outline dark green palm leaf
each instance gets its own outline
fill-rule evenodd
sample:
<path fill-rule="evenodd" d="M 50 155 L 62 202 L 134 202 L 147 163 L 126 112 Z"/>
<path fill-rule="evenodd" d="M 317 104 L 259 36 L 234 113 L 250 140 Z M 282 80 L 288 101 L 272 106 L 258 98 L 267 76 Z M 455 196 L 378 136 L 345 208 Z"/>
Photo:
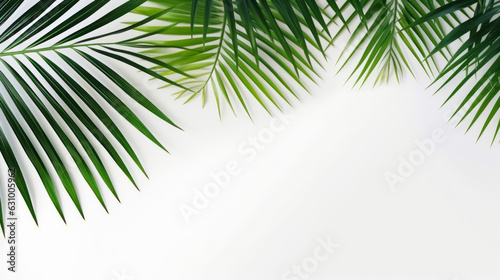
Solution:
<path fill-rule="evenodd" d="M 95 39 L 100 39 L 130 30 L 126 27 L 110 32 L 90 36 L 117 19 L 146 2 L 145 0 L 129 0 L 88 24 L 81 22 L 107 5 L 109 1 L 93 1 L 79 10 L 73 9 L 78 0 L 42 1 L 33 4 L 7 0 L 0 3 L 0 27 L 4 30 L 0 34 L 0 43 L 6 43 L 0 54 L 0 109 L 5 119 L 0 128 L 0 151 L 7 166 L 15 170 L 17 187 L 35 221 L 37 217 L 23 174 L 25 163 L 19 162 L 16 156 L 24 152 L 33 165 L 58 213 L 65 220 L 57 190 L 59 180 L 83 218 L 84 212 L 78 196 L 76 179 L 62 160 L 63 155 L 67 153 L 76 164 L 80 173 L 106 211 L 106 207 L 99 185 L 99 180 L 93 174 L 94 169 L 112 194 L 118 199 L 114 185 L 94 145 L 86 135 L 87 131 L 95 138 L 135 186 L 135 182 L 123 157 L 80 105 L 76 98 L 80 99 L 104 125 L 145 175 L 145 170 L 131 145 L 103 108 L 95 99 L 95 94 L 99 95 L 126 120 L 157 145 L 165 150 L 162 145 L 136 115 L 100 80 L 109 79 L 139 104 L 170 124 L 177 127 L 168 117 L 114 70 L 102 62 L 103 54 L 119 63 L 125 63 L 140 70 L 150 71 L 156 76 L 160 76 L 128 58 L 127 50 L 138 49 L 128 53 L 136 53 L 144 47 L 130 40 L 93 43 Z M 40 120 L 38 111 L 63 145 L 61 150 L 49 137 Z M 74 59 L 84 58 L 92 67 L 84 67 Z M 164 63 L 149 57 L 148 62 L 164 67 Z M 3 26 L 19 10 L 20 15 L 7 26 Z M 170 71 L 185 75 L 181 70 L 171 67 Z M 150 21 L 136 23 L 132 28 L 137 28 Z M 23 150 L 12 150 L 18 142 Z M 4 220 L 0 212 L 0 225 L 3 230 Z M 55 170 L 57 178 L 50 176 L 50 170 Z M 65 132 L 62 123 L 69 127 L 71 132 Z M 159 17 L 168 11 L 162 11 L 152 17 Z M 67 18 L 56 25 L 57 18 Z M 56 43 L 47 45 L 53 38 Z M 75 79 L 85 80 L 85 85 Z M 79 153 L 79 147 L 86 153 Z"/>
<path fill-rule="evenodd" d="M 388 80 L 392 75 L 399 79 L 406 72 L 412 73 L 412 62 L 417 61 L 429 76 L 437 76 L 444 86 L 461 76 L 460 82 L 448 99 L 454 96 L 468 83 L 473 85 L 458 109 L 467 108 L 466 116 L 473 116 L 471 126 L 483 115 L 487 116 L 480 135 L 497 116 L 500 107 L 500 17 L 500 0 L 367 0 L 325 1 L 326 8 L 313 0 L 129 0 L 88 24 L 82 22 L 112 4 L 110 0 L 90 1 L 86 6 L 75 11 L 76 0 L 42 1 L 32 4 L 17 0 L 4 0 L 0 4 L 0 44 L 4 46 L 0 52 L 0 110 L 4 120 L 0 128 L 0 152 L 8 167 L 16 170 L 16 184 L 35 221 L 37 217 L 23 174 L 25 164 L 16 157 L 23 153 L 33 165 L 58 213 L 65 220 L 58 196 L 58 184 L 62 185 L 83 217 L 84 211 L 78 197 L 77 183 L 62 159 L 62 154 L 69 154 L 86 182 L 104 208 L 106 207 L 99 185 L 101 179 L 113 195 L 118 199 L 114 185 L 90 135 L 100 144 L 133 184 L 137 186 L 124 158 L 110 141 L 115 141 L 142 172 L 146 173 L 135 151 L 108 113 L 105 107 L 110 107 L 159 147 L 166 150 L 142 121 L 103 80 L 109 81 L 139 104 L 172 126 L 179 127 L 129 82 L 102 60 L 111 60 L 137 69 L 180 90 L 173 95 L 188 102 L 200 96 L 203 106 L 211 92 L 215 100 L 221 117 L 222 104 L 226 103 L 234 113 L 236 103 L 251 117 L 249 102 L 253 99 L 271 114 L 273 106 L 281 111 L 281 103 L 292 106 L 291 98 L 298 98 L 296 87 L 307 90 L 306 84 L 319 78 L 318 68 L 324 60 L 326 49 L 348 32 L 347 46 L 339 59 L 342 63 L 341 69 L 354 62 L 351 78 L 362 85 L 375 73 L 375 83 Z M 103 31 L 104 27 L 130 12 L 141 17 L 121 28 Z M 62 145 L 60 149 L 50 139 L 41 123 L 48 123 Z M 88 114 L 87 109 L 112 135 L 106 136 Z M 112 41 L 110 36 L 130 32 L 126 40 Z M 449 62 L 442 70 L 437 63 L 437 57 L 443 57 Z M 3 230 L 2 201 L 0 197 L 0 226 Z M 100 105 L 95 96 L 108 102 L 105 106 Z M 500 119 L 495 131 L 495 138 L 500 128 Z M 334 34 L 332 24 L 339 24 Z M 57 178 L 48 175 L 54 170 Z M 65 132 L 63 123 L 72 133 Z M 463 44 L 453 46 L 460 39 Z"/>
<path fill-rule="evenodd" d="M 494 119 L 499 119 L 500 98 L 500 0 L 460 0 L 443 5 L 420 19 L 414 24 L 420 24 L 436 18 L 463 13 L 464 10 L 474 10 L 474 15 L 457 26 L 443 38 L 431 53 L 431 55 L 461 40 L 463 41 L 448 62 L 435 81 L 441 84 L 440 90 L 452 81 L 459 80 L 458 85 L 451 93 L 445 102 L 446 103 L 467 85 L 473 86 L 460 103 L 453 117 L 461 110 L 465 109 L 466 113 L 461 117 L 460 122 L 464 121 L 467 117 L 472 117 L 468 130 L 476 123 L 481 115 L 486 117 L 479 134 L 480 138 Z M 500 120 L 497 121 L 494 132 L 493 141 L 495 140 L 500 129 Z"/>
<path fill-rule="evenodd" d="M 394 75 L 398 81 L 407 72 L 413 73 L 413 67 L 408 55 L 412 55 L 426 73 L 431 77 L 440 70 L 434 56 L 427 58 L 432 50 L 445 35 L 447 27 L 453 26 L 459 18 L 446 16 L 442 18 L 429 20 L 424 24 L 416 26 L 411 24 L 423 16 L 436 9 L 436 2 L 442 3 L 446 0 L 434 1 L 371 0 L 353 0 L 345 3 L 341 9 L 353 11 L 346 16 L 346 24 L 334 38 L 335 41 L 350 25 L 352 29 L 346 47 L 339 60 L 343 60 L 341 69 L 351 63 L 355 66 L 350 78 L 356 77 L 355 83 L 364 84 L 370 76 L 375 75 L 375 83 L 389 80 Z M 448 50 L 444 49 L 439 52 L 445 59 L 450 57 Z M 352 46 L 353 50 L 349 51 Z"/>

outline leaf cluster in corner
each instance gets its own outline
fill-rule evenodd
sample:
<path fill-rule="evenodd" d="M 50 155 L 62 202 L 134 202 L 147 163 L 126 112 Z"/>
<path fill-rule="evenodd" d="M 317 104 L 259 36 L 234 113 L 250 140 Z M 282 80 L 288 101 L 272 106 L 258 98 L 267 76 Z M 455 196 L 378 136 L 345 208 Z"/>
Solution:
<path fill-rule="evenodd" d="M 164 150 L 163 146 L 140 119 L 117 95 L 116 90 L 105 85 L 104 81 L 109 80 L 140 105 L 171 125 L 176 126 L 169 118 L 123 77 L 101 60 L 109 58 L 152 74 L 168 83 L 174 83 L 167 78 L 160 76 L 132 60 L 143 46 L 128 40 L 120 41 L 94 42 L 98 39 L 125 32 L 139 26 L 128 26 L 110 33 L 89 37 L 95 30 L 99 30 L 146 2 L 145 0 L 129 0 L 91 22 L 84 25 L 83 21 L 108 6 L 109 0 L 93 1 L 77 9 L 78 0 L 66 0 L 58 2 L 53 0 L 41 1 L 32 4 L 17 0 L 4 0 L 0 4 L 0 43 L 5 46 L 0 51 L 0 111 L 4 120 L 0 127 L 0 151 L 7 166 L 16 172 L 15 182 L 34 220 L 38 223 L 32 199 L 24 175 L 27 164 L 19 161 L 22 152 L 30 161 L 61 218 L 65 219 L 58 195 L 57 187 L 60 182 L 83 218 L 83 208 L 78 197 L 74 175 L 81 175 L 107 212 L 94 169 L 104 184 L 115 197 L 119 199 L 113 183 L 97 149 L 96 141 L 103 147 L 115 163 L 135 186 L 136 185 L 125 159 L 111 142 L 112 137 L 142 172 L 146 174 L 137 154 L 121 131 L 106 111 L 96 100 L 96 94 L 105 100 L 109 106 L 144 135 Z M 64 154 L 69 154 L 80 172 L 69 172 L 62 158 Z M 50 140 L 47 129 L 54 132 L 61 144 Z M 89 64 L 85 66 L 76 61 L 82 58 Z M 0 214 L 0 224 L 3 231 L 4 217 Z M 43 116 L 44 121 L 50 126 L 43 125 L 39 116 Z M 106 135 L 100 125 L 109 131 L 110 136 Z M 50 176 L 51 170 L 55 171 L 57 177 Z M 154 63 L 162 63 L 153 59 L 148 60 Z M 88 108 L 96 118 L 87 113 Z M 66 18 L 58 23 L 61 17 Z M 15 149 L 19 144 L 21 149 Z"/>

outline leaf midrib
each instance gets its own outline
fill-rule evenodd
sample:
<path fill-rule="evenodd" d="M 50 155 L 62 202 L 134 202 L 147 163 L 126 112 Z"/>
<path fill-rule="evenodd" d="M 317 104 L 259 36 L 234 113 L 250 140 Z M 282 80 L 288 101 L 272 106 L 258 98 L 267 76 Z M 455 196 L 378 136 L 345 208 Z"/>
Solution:
<path fill-rule="evenodd" d="M 223 26 L 222 24 L 220 39 L 217 51 L 217 55 L 216 55 L 214 63 L 209 75 L 202 86 L 201 87 L 196 93 L 197 94 L 201 92 L 207 85 L 208 83 L 211 79 L 215 71 L 218 64 L 221 53 L 223 49 L 222 45 L 223 45 L 226 29 L 225 31 L 227 18 L 226 13 L 224 13 Z"/>
<path fill-rule="evenodd" d="M 0 57 L 10 56 L 21 55 L 32 53 L 36 53 L 48 51 L 55 51 L 65 49 L 72 49 L 80 47 L 104 46 L 109 45 L 117 45 L 117 43 L 90 43 L 88 44 L 75 44 L 60 46 L 53 46 L 44 48 L 30 49 L 26 49 L 18 51 L 0 52 Z"/>

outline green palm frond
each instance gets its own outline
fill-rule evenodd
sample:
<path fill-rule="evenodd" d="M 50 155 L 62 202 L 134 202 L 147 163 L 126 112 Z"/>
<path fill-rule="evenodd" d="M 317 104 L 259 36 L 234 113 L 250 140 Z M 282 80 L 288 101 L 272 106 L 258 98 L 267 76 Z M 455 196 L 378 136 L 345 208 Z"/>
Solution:
<path fill-rule="evenodd" d="M 473 17 L 467 19 L 447 34 L 431 53 L 431 55 L 462 39 L 463 41 L 448 62 L 435 81 L 442 81 L 440 90 L 452 81 L 459 81 L 457 86 L 449 95 L 445 103 L 454 97 L 461 89 L 470 84 L 471 88 L 461 102 L 452 118 L 461 110 L 466 110 L 460 121 L 461 122 L 468 117 L 472 117 L 468 130 L 477 122 L 480 116 L 485 114 L 486 118 L 479 134 L 480 138 L 495 118 L 498 119 L 500 103 L 500 0 L 462 0 L 449 3 L 428 14 L 416 23 L 417 24 L 448 15 L 460 13 L 465 9 L 474 9 Z M 494 142 L 500 129 L 500 121 L 498 121 L 492 141 Z"/>
<path fill-rule="evenodd" d="M 346 24 L 335 37 L 334 42 L 347 28 L 351 27 L 350 37 L 339 59 L 342 63 L 341 70 L 349 64 L 356 65 L 349 78 L 356 77 L 355 84 L 364 84 L 370 76 L 375 76 L 375 83 L 389 81 L 390 77 L 395 76 L 398 81 L 407 72 L 413 73 L 413 66 L 407 55 L 412 55 L 423 70 L 431 77 L 441 69 L 433 56 L 426 60 L 433 48 L 444 38 L 447 29 L 457 24 L 458 16 L 446 16 L 442 18 L 430 20 L 423 24 L 416 26 L 410 24 L 434 10 L 437 6 L 446 0 L 432 1 L 426 1 L 414 0 L 410 1 L 394 0 L 350 0 L 345 2 L 341 9 L 345 11 Z M 446 48 L 439 52 L 445 59 L 451 56 Z"/>
<path fill-rule="evenodd" d="M 174 46 L 179 48 L 154 48 L 141 53 L 159 60 L 188 74 L 183 76 L 165 66 L 156 66 L 151 69 L 163 76 L 170 78 L 186 88 L 175 93 L 176 98 L 184 98 L 187 102 L 200 95 L 203 106 L 208 94 L 212 92 L 221 115 L 221 103 L 226 102 L 235 113 L 233 103 L 240 103 L 250 117 L 247 92 L 268 112 L 270 104 L 280 109 L 280 100 L 290 104 L 290 95 L 298 98 L 295 92 L 297 87 L 306 89 L 305 80 L 314 81 L 319 78 L 316 68 L 323 61 L 324 49 L 330 40 L 328 33 L 329 15 L 315 0 L 296 0 L 292 1 L 274 0 L 152 0 L 158 7 L 140 7 L 132 12 L 148 17 L 152 17 L 164 11 L 169 11 L 156 18 L 159 20 L 135 29 L 143 32 L 143 43 L 147 45 Z M 168 35 L 168 39 L 151 39 L 147 36 Z"/>
<path fill-rule="evenodd" d="M 495 118 L 500 108 L 500 0 L 327 0 L 324 7 L 315 0 L 129 0 L 101 16 L 96 16 L 110 4 L 111 0 L 91 1 L 78 9 L 78 0 L 47 0 L 29 4 L 18 0 L 5 0 L 0 3 L 0 151 L 6 166 L 15 170 L 18 189 L 34 219 L 38 223 L 32 199 L 25 180 L 26 164 L 20 158 L 27 158 L 34 168 L 58 213 L 65 220 L 57 189 L 61 184 L 83 218 L 84 214 L 77 192 L 74 175 L 82 177 L 106 210 L 98 181 L 102 181 L 112 194 L 119 199 L 113 183 L 97 149 L 102 147 L 133 185 L 137 186 L 126 162 L 129 158 L 147 176 L 138 156 L 126 138 L 107 112 L 113 110 L 159 147 L 166 150 L 142 121 L 115 93 L 117 88 L 141 106 L 174 127 L 179 127 L 111 66 L 108 61 L 137 69 L 164 83 L 164 87 L 177 86 L 176 98 L 188 102 L 200 96 L 203 107 L 209 95 L 215 98 L 220 118 L 225 103 L 235 114 L 238 103 L 251 119 L 250 101 L 257 102 L 270 114 L 273 106 L 281 111 L 281 104 L 292 104 L 291 98 L 298 98 L 297 89 L 307 90 L 308 83 L 317 81 L 320 77 L 318 70 L 326 59 L 326 50 L 344 34 L 348 34 L 347 44 L 339 59 L 342 63 L 341 70 L 354 61 L 352 74 L 349 78 L 362 85 L 374 74 L 375 83 L 389 80 L 394 75 L 398 80 L 407 72 L 413 73 L 412 62 L 416 61 L 429 77 L 436 77 L 443 87 L 465 74 L 447 100 L 451 99 L 467 84 L 474 84 L 458 109 L 467 108 L 466 117 L 474 115 L 470 127 L 483 115 L 487 115 L 480 136 Z M 103 30 L 112 23 L 128 13 L 138 18 L 117 29 Z M 62 157 L 69 154 L 80 172 L 72 175 Z M 3 230 L 2 200 L 0 196 L 0 226 Z M 443 68 L 438 62 L 442 57 L 448 62 Z M 48 136 L 57 135 L 57 144 Z M 87 24 L 88 17 L 97 18 Z M 500 129 L 499 120 L 494 138 Z M 461 39 L 461 46 L 453 45 Z M 121 34 L 121 40 L 112 39 Z"/>
<path fill-rule="evenodd" d="M 146 72 L 171 84 L 176 83 L 134 62 L 134 54 L 143 49 L 143 45 L 127 40 L 102 42 L 102 38 L 121 33 L 141 25 L 129 26 L 101 35 L 89 36 L 132 10 L 145 3 L 145 0 L 129 0 L 88 24 L 82 22 L 109 4 L 109 0 L 93 1 L 81 8 L 74 8 L 79 0 L 66 0 L 58 2 L 49 0 L 31 4 L 16 0 L 7 0 L 0 2 L 0 110 L 3 117 L 0 128 L 0 151 L 7 166 L 16 170 L 17 187 L 36 223 L 37 218 L 30 193 L 23 175 L 27 163 L 20 162 L 18 155 L 24 153 L 34 167 L 59 215 L 65 220 L 56 190 L 58 182 L 49 175 L 52 169 L 83 218 L 84 214 L 77 193 L 74 176 L 68 170 L 62 159 L 64 154 L 69 154 L 78 167 L 79 172 L 102 205 L 106 209 L 94 172 L 96 172 L 113 195 L 118 199 L 114 184 L 95 146 L 87 135 L 91 134 L 136 187 L 134 179 L 122 156 L 109 139 L 114 138 L 143 173 L 146 173 L 135 151 L 106 111 L 96 100 L 96 96 L 100 96 L 129 123 L 161 148 L 166 150 L 139 118 L 103 81 L 108 79 L 139 104 L 166 122 L 177 127 L 170 119 L 118 73 L 101 60 L 108 57 Z M 40 121 L 48 124 L 65 149 L 60 149 L 49 138 L 46 127 Z M 89 114 L 89 109 L 113 136 L 106 136 Z M 86 67 L 81 65 L 82 58 L 92 66 Z M 151 63 L 165 64 L 160 61 L 148 59 Z M 3 216 L 0 215 L 0 224 L 3 230 Z M 61 17 L 65 18 L 61 23 L 56 22 Z M 184 73 L 172 67 L 172 71 Z M 17 11 L 21 14 L 13 18 Z M 23 149 L 17 150 L 18 144 Z M 85 154 L 79 153 L 82 148 Z"/>

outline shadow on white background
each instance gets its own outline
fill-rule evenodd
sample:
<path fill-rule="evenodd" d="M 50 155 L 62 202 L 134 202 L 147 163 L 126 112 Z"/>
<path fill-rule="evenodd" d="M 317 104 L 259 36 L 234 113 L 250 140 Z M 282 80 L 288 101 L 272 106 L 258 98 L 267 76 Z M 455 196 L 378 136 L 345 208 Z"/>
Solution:
<path fill-rule="evenodd" d="M 352 280 L 413 280 L 491 280 L 500 278 L 500 228 L 500 146 L 490 147 L 488 135 L 476 144 L 474 131 L 464 136 L 464 126 L 453 130 L 454 124 L 443 121 L 447 108 L 438 110 L 446 95 L 431 96 L 431 91 L 424 91 L 425 84 L 406 79 L 401 83 L 349 92 L 342 77 L 334 77 L 335 66 L 330 63 L 319 86 L 311 87 L 312 96 L 301 93 L 302 102 L 293 102 L 295 109 L 287 108 L 283 112 L 291 117 L 286 124 L 277 112 L 274 120 L 254 103 L 251 107 L 255 123 L 251 122 L 240 109 L 237 119 L 224 107 L 222 122 L 218 117 L 214 100 L 208 100 L 207 108 L 202 111 L 196 100 L 186 105 L 174 101 L 167 90 L 148 91 L 147 95 L 183 128 L 184 132 L 171 128 L 143 110 L 140 116 L 172 154 L 167 154 L 130 128 L 128 136 L 150 176 L 148 181 L 135 168 L 133 174 L 141 188 L 139 193 L 115 167 L 110 170 L 122 203 L 116 202 L 108 191 L 102 188 L 110 212 L 108 216 L 81 179 L 78 186 L 87 221 L 82 220 L 66 195 L 60 193 L 68 225 L 63 224 L 41 187 L 35 193 L 36 209 L 39 214 L 40 228 L 34 225 L 24 205 L 19 208 L 19 230 L 18 273 L 7 273 L 5 262 L 0 262 L 0 279 L 151 280 L 167 279 L 190 280 L 280 280 L 329 279 Z M 402 158 L 407 159 L 420 148 L 415 142 L 430 138 L 435 129 L 442 131 L 445 141 L 437 144 L 403 181 L 391 187 L 386 180 L 387 171 L 397 174 Z M 222 186 L 211 175 L 226 172 L 228 163 L 236 163 L 235 171 Z M 140 85 L 145 80 L 133 70 L 123 74 Z M 327 239 L 338 245 L 329 252 L 319 240 Z M 184 206 L 192 207 L 188 220 L 181 210 Z M 213 182 L 219 187 L 206 193 L 204 188 Z M 1 241 L 0 254 L 5 257 L 6 243 Z M 110 158 L 105 158 L 106 166 L 112 166 Z M 37 184 L 35 176 L 30 181 Z"/>

